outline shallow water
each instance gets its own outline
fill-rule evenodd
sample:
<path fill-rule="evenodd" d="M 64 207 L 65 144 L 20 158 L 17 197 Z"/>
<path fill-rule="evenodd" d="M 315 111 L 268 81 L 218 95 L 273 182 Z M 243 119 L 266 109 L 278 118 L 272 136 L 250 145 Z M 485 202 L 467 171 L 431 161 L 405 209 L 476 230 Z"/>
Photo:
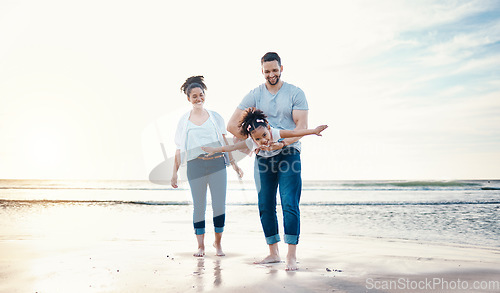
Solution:
<path fill-rule="evenodd" d="M 305 182 L 301 199 L 301 211 L 302 231 L 335 235 L 349 235 L 405 239 L 447 243 L 500 247 L 500 191 L 480 189 L 486 186 L 499 186 L 499 181 L 411 182 L 366 181 L 362 182 Z M 152 240 L 161 239 L 165 233 L 191 233 L 191 215 L 190 194 L 188 189 L 172 190 L 164 186 L 153 185 L 147 182 L 116 182 L 9 181 L 3 180 L 0 187 L 0 239 L 37 239 L 56 236 L 64 239 L 65 232 L 78 230 L 82 240 L 88 237 L 113 240 L 118 239 Z M 231 183 L 228 192 L 226 231 L 242 226 L 257 233 L 261 231 L 256 203 L 256 192 L 251 183 Z M 211 211 L 207 207 L 207 228 L 211 221 Z"/>

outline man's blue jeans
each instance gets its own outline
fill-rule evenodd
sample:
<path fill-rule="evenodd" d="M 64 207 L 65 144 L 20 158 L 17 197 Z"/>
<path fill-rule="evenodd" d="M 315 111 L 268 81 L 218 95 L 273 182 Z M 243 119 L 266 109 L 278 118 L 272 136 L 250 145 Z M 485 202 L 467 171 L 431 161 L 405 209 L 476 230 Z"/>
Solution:
<path fill-rule="evenodd" d="M 300 152 L 292 147 L 285 147 L 280 154 L 268 158 L 257 155 L 255 161 L 254 175 L 258 194 L 258 204 L 261 222 L 268 245 L 280 242 L 276 209 L 277 202 L 276 197 L 278 185 L 284 220 L 285 243 L 290 244 L 298 244 L 300 229 L 300 215 L 299 204 L 302 186 Z"/>

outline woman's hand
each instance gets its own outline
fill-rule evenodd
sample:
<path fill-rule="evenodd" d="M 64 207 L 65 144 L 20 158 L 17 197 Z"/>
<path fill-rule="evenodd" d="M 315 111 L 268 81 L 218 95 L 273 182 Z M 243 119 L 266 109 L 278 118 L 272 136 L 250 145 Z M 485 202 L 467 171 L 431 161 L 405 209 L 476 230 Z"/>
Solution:
<path fill-rule="evenodd" d="M 177 181 L 177 174 L 173 174 L 171 180 L 171 186 L 174 188 L 178 188 Z"/>
<path fill-rule="evenodd" d="M 319 136 L 323 136 L 320 133 L 328 127 L 327 125 L 321 125 L 317 127 L 316 126 L 314 134 L 318 135 Z"/>
<path fill-rule="evenodd" d="M 232 163 L 232 166 L 233 168 L 237 174 L 239 179 L 241 179 L 242 178 L 244 174 L 240 167 L 235 163 Z"/>
<path fill-rule="evenodd" d="M 214 154 L 215 152 L 216 154 L 216 148 L 212 147 L 201 147 L 203 151 L 207 152 L 206 156 L 210 156 Z"/>

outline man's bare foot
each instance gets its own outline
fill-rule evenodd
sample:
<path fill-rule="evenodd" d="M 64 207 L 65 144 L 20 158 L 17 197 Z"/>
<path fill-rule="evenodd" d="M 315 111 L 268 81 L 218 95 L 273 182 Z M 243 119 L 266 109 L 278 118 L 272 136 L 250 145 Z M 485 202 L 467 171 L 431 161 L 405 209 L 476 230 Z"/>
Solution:
<path fill-rule="evenodd" d="M 215 241 L 213 245 L 216 250 L 216 256 L 225 256 L 225 254 L 222 250 L 221 244 L 216 242 Z"/>
<path fill-rule="evenodd" d="M 297 245 L 293 244 L 289 244 L 288 247 L 288 251 L 286 263 L 286 271 L 295 271 L 299 269 L 297 265 L 296 257 L 296 253 Z"/>
<path fill-rule="evenodd" d="M 259 261 L 255 261 L 254 264 L 262 264 L 277 263 L 281 262 L 281 260 L 279 255 L 269 255 L 263 259 Z"/>
<path fill-rule="evenodd" d="M 193 256 L 198 257 L 202 257 L 206 254 L 205 253 L 204 247 L 200 247 L 197 252 L 193 254 Z"/>
<path fill-rule="evenodd" d="M 291 257 L 287 256 L 286 267 L 286 271 L 295 271 L 299 269 L 297 265 L 296 259 L 295 257 Z"/>

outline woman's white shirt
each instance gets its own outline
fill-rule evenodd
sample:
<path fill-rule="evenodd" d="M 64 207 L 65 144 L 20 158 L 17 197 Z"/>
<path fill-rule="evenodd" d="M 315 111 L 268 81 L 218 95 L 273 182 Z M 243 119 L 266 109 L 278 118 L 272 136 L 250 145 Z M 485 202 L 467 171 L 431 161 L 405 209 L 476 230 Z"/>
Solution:
<path fill-rule="evenodd" d="M 177 148 L 181 154 L 181 164 L 185 164 L 187 161 L 187 152 L 188 148 L 187 144 L 188 140 L 187 133 L 188 135 L 188 124 L 191 111 L 189 111 L 180 118 L 177 128 L 174 140 Z M 208 120 L 205 122 L 215 129 L 217 140 L 222 147 L 226 145 L 222 135 L 226 135 L 226 130 L 224 120 L 217 112 L 206 110 L 208 112 L 209 116 Z M 224 155 L 226 165 L 230 164 L 229 163 L 229 158 L 226 152 Z"/>
<path fill-rule="evenodd" d="M 187 160 L 188 161 L 195 159 L 199 156 L 207 153 L 200 148 L 204 146 L 220 147 L 221 145 L 217 137 L 217 133 L 215 128 L 213 124 L 208 119 L 201 125 L 197 125 L 190 121 L 188 121 L 187 128 L 186 142 Z"/>

